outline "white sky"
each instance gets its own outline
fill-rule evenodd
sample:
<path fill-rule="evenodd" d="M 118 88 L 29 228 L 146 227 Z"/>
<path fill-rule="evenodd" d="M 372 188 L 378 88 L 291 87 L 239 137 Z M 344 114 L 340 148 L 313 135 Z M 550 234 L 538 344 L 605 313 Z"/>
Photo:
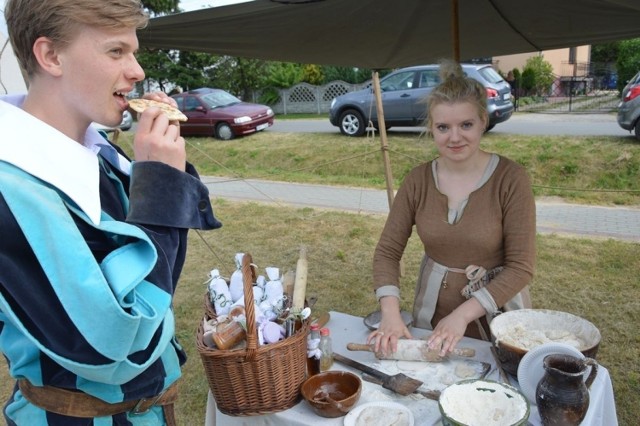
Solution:
<path fill-rule="evenodd" d="M 250 1 L 253 0 L 181 0 L 179 5 L 182 9 L 186 11 L 190 11 L 199 9 L 207 7 L 214 7 Z M 4 19 L 4 0 L 0 0 L 0 11 L 2 16 L 0 18 L 0 31 L 7 37 L 7 32 L 6 23 Z"/>

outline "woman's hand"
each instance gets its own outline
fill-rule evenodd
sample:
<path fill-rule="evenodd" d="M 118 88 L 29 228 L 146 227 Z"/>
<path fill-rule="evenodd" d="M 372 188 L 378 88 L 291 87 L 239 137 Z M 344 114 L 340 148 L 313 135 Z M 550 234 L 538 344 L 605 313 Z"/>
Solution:
<path fill-rule="evenodd" d="M 399 338 L 413 338 L 405 324 L 401 316 L 400 311 L 399 300 L 393 296 L 387 296 L 380 299 L 381 311 L 382 317 L 378 329 L 369 334 L 367 340 L 367 344 L 374 343 L 374 348 L 375 352 L 382 351 L 385 355 L 397 351 L 397 342 Z"/>
<path fill-rule="evenodd" d="M 158 108 L 151 107 L 142 112 L 139 117 L 137 131 L 134 140 L 134 157 L 136 161 L 159 161 L 183 171 L 185 170 L 186 158 L 185 140 L 180 135 L 180 130 L 178 122 L 170 122 L 167 116 Z M 177 105 L 174 99 L 162 92 L 146 93 L 143 98 L 166 103 L 174 107 Z"/>
<path fill-rule="evenodd" d="M 447 316 L 440 320 L 427 340 L 429 347 L 440 351 L 440 356 L 444 356 L 453 351 L 460 340 L 465 334 L 468 324 L 478 318 L 486 314 L 479 302 L 475 298 L 471 298 L 462 304 Z"/>
<path fill-rule="evenodd" d="M 427 342 L 430 348 L 441 351 L 439 355 L 444 357 L 455 348 L 460 339 L 464 336 L 468 323 L 459 315 L 455 315 L 455 313 L 451 313 L 439 322 L 427 340 Z"/>

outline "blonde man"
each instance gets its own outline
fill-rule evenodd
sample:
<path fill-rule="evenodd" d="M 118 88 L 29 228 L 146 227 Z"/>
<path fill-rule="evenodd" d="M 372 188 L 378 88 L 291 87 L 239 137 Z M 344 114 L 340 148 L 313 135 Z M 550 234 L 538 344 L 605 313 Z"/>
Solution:
<path fill-rule="evenodd" d="M 93 122 L 116 126 L 128 105 L 126 96 L 145 75 L 134 56 L 138 48 L 136 30 L 146 25 L 148 19 L 139 0 L 8 0 L 4 10 L 14 51 L 29 80 L 28 94 L 0 98 L 0 236 L 0 350 L 8 360 L 9 372 L 16 380 L 15 390 L 3 410 L 7 425 L 174 425 L 173 404 L 177 396 L 176 383 L 186 356 L 175 338 L 172 299 L 185 258 L 188 228 L 213 229 L 221 226 L 213 215 L 207 190 L 191 165 L 186 162 L 185 143 L 178 126 L 156 107 L 141 113 L 134 141 L 134 162 L 89 126 Z M 149 94 L 144 97 L 173 104 L 165 94 Z"/>

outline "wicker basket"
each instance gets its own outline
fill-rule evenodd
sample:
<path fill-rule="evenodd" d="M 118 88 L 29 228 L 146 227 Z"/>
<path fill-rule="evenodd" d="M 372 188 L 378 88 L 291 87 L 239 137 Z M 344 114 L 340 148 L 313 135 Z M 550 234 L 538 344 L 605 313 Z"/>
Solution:
<path fill-rule="evenodd" d="M 209 291 L 206 291 L 204 295 L 204 313 L 206 318 L 208 319 L 215 318 L 217 317 L 213 303 L 211 301 L 210 295 Z"/>
<path fill-rule="evenodd" d="M 249 416 L 266 414 L 286 410 L 299 402 L 301 397 L 300 388 L 305 379 L 306 361 L 306 341 L 308 322 L 293 335 L 276 343 L 260 346 L 255 321 L 255 311 L 253 302 L 245 305 L 247 325 L 247 348 L 228 350 L 211 349 L 203 343 L 203 325 L 199 326 L 196 337 L 196 346 L 202 360 L 209 386 L 215 400 L 218 410 L 225 414 L 233 416 Z M 247 253 L 243 256 L 242 269 L 245 300 L 253 300 L 251 261 L 251 255 Z"/>

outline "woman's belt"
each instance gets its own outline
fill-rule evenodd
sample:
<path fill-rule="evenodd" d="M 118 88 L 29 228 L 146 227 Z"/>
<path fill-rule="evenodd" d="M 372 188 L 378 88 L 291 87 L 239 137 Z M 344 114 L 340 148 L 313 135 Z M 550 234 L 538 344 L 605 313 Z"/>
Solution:
<path fill-rule="evenodd" d="M 177 381 L 156 396 L 111 404 L 85 393 L 51 386 L 35 386 L 25 379 L 19 379 L 18 383 L 20 390 L 25 398 L 34 405 L 47 411 L 71 417 L 90 418 L 108 416 L 126 412 L 136 415 L 144 414 L 154 406 L 171 407 L 165 411 L 165 418 L 170 411 L 170 418 L 165 419 L 168 426 L 174 425 L 172 405 L 177 400 L 178 394 Z"/>

